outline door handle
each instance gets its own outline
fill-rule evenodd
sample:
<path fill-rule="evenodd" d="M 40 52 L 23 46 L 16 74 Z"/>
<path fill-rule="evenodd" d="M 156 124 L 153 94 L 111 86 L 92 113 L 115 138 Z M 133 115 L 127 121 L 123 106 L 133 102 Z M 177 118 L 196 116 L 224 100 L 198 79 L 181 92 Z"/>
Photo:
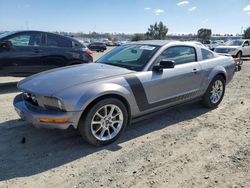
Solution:
<path fill-rule="evenodd" d="M 34 53 L 40 53 L 41 51 L 42 50 L 36 49 L 34 49 Z"/>
<path fill-rule="evenodd" d="M 200 69 L 194 68 L 192 72 L 195 73 L 197 73 L 199 70 Z"/>

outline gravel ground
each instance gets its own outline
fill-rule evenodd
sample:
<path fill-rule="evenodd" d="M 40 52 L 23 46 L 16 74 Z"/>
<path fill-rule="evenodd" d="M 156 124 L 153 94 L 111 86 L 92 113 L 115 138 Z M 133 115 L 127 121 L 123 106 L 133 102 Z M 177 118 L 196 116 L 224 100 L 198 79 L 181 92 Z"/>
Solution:
<path fill-rule="evenodd" d="M 20 121 L 12 106 L 13 97 L 18 93 L 15 82 L 21 79 L 13 78 L 0 78 L 0 160 L 0 187 L 93 187 L 199 187 L 227 187 L 231 188 L 250 187 L 250 83 L 250 61 L 244 63 L 243 70 L 235 75 L 234 79 L 227 87 L 224 99 L 219 107 L 211 111 L 202 107 L 199 103 L 189 104 L 173 109 L 164 111 L 139 122 L 130 125 L 122 138 L 109 146 L 98 148 L 86 144 L 75 130 L 53 130 L 37 129 L 23 121 Z"/>

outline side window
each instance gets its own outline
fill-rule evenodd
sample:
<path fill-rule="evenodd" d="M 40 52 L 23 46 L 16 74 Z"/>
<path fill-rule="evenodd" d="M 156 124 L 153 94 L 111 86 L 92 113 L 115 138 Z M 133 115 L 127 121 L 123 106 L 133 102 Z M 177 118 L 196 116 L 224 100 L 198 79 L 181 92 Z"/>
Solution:
<path fill-rule="evenodd" d="M 35 33 L 31 33 L 29 34 L 25 34 L 15 35 L 15 36 L 8 39 L 10 42 L 11 40 L 12 45 L 15 46 L 39 46 L 41 45 L 42 35 L 43 34 Z"/>
<path fill-rule="evenodd" d="M 214 58 L 214 54 L 208 50 L 204 49 L 201 49 L 202 56 L 203 60 Z"/>
<path fill-rule="evenodd" d="M 159 56 L 158 63 L 163 59 L 167 59 L 175 62 L 176 65 L 188 63 L 197 61 L 196 60 L 196 53 L 194 48 L 193 47 L 183 46 L 177 46 L 175 47 L 171 47 L 167 49 Z"/>
<path fill-rule="evenodd" d="M 245 41 L 244 44 L 244 46 L 249 46 L 249 41 Z"/>
<path fill-rule="evenodd" d="M 85 48 L 87 47 L 83 44 L 81 44 L 77 42 L 73 41 L 72 44 L 73 47 L 80 47 Z"/>
<path fill-rule="evenodd" d="M 47 35 L 47 46 L 54 47 L 62 47 L 71 48 L 72 46 L 72 41 L 68 39 L 66 39 L 62 37 L 54 35 L 48 34 Z"/>

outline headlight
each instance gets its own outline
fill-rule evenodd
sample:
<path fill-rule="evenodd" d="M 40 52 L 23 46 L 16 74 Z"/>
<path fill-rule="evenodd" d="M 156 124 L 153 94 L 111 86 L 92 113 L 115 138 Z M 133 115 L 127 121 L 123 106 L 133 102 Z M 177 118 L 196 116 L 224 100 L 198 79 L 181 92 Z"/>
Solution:
<path fill-rule="evenodd" d="M 53 97 L 44 97 L 43 102 L 43 104 L 46 109 L 57 110 L 66 111 L 65 107 L 61 100 L 58 99 Z"/>
<path fill-rule="evenodd" d="M 38 106 L 38 103 L 36 95 L 32 94 L 33 93 L 23 92 L 23 99 L 27 102 L 33 105 Z"/>

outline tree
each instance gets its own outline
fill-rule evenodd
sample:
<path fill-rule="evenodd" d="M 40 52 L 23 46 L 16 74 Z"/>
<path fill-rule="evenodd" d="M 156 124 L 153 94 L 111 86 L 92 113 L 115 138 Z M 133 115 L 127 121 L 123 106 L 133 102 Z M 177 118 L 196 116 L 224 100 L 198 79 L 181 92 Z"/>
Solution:
<path fill-rule="evenodd" d="M 91 34 L 90 32 L 90 36 L 93 38 L 96 38 L 98 34 L 97 32 L 93 32 Z"/>
<path fill-rule="evenodd" d="M 137 33 L 133 35 L 132 40 L 132 41 L 136 41 L 145 40 L 145 35 L 141 33 Z"/>
<path fill-rule="evenodd" d="M 148 39 L 154 39 L 159 40 L 166 39 L 166 35 L 168 31 L 168 28 L 163 24 L 164 23 L 160 21 L 158 25 L 157 21 L 154 25 L 150 25 L 150 27 L 148 29 L 147 33 L 145 34 L 145 38 Z"/>
<path fill-rule="evenodd" d="M 202 28 L 198 30 L 197 34 L 199 41 L 201 41 L 203 44 L 206 40 L 207 41 L 211 39 L 212 31 L 211 29 Z"/>
<path fill-rule="evenodd" d="M 250 27 L 248 27 L 244 32 L 244 38 L 246 39 L 250 39 Z"/>
<path fill-rule="evenodd" d="M 106 33 L 105 36 L 106 36 L 108 40 L 112 41 L 112 37 L 110 33 Z"/>

